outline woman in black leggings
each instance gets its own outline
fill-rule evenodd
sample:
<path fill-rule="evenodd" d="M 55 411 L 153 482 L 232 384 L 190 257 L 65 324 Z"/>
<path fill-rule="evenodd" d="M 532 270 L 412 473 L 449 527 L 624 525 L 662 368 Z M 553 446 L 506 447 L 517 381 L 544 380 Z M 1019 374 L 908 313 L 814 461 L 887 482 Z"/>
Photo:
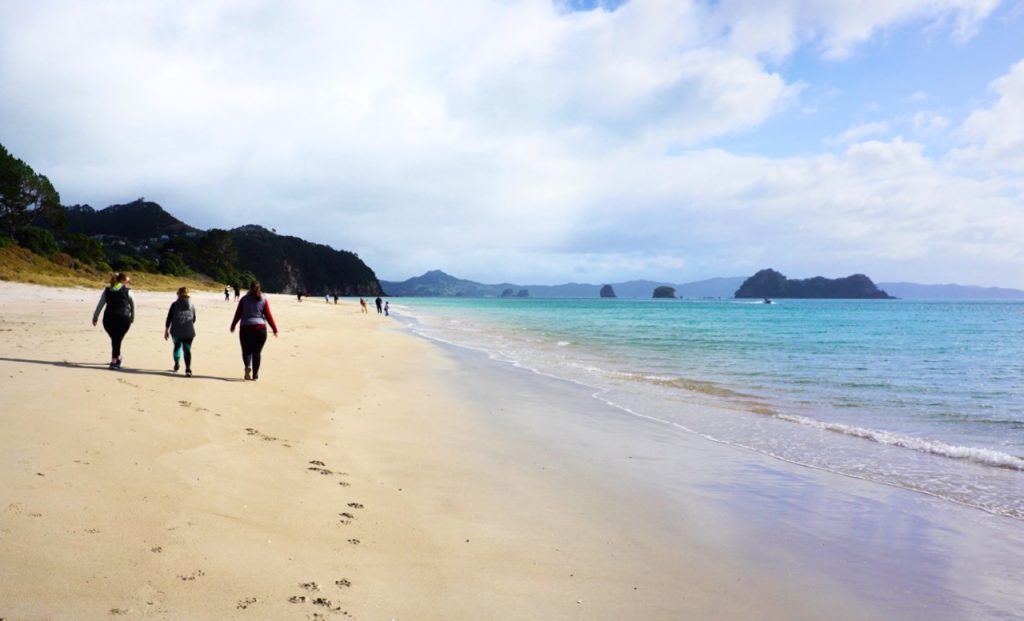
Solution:
<path fill-rule="evenodd" d="M 245 368 L 244 375 L 244 380 L 258 380 L 261 361 L 261 351 L 267 339 L 267 323 L 272 328 L 275 338 L 279 333 L 269 306 L 269 302 L 266 297 L 262 295 L 260 284 L 254 280 L 247 293 L 240 299 L 229 330 L 234 333 L 236 325 L 241 324 L 239 334 L 243 360 Z"/>
<path fill-rule="evenodd" d="M 98 322 L 101 310 L 103 313 L 103 326 L 111 340 L 111 361 L 109 365 L 110 369 L 120 368 L 123 361 L 121 354 L 121 345 L 124 338 L 134 320 L 134 301 L 128 286 L 130 279 L 125 273 L 118 273 L 111 278 L 109 286 L 105 288 L 94 312 L 92 322 L 95 327 Z"/>

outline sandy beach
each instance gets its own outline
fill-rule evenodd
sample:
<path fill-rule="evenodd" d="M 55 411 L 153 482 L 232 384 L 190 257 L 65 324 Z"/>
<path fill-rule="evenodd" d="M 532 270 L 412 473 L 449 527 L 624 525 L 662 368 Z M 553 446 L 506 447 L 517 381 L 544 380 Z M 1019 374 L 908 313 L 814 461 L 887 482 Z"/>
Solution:
<path fill-rule="evenodd" d="M 194 293 L 198 314 L 192 378 L 171 372 L 171 346 L 162 339 L 163 321 L 174 294 L 135 291 L 138 319 L 124 342 L 124 369 L 108 370 L 109 339 L 89 322 L 101 289 L 60 289 L 0 282 L 3 318 L 0 360 L 0 620 L 32 619 L 848 619 L 889 618 L 868 598 L 793 546 L 751 542 L 749 536 L 772 528 L 755 517 L 762 530 L 749 531 L 732 523 L 758 502 L 738 508 L 714 501 L 716 481 L 725 487 L 735 480 L 729 469 L 750 471 L 751 455 L 727 455 L 692 438 L 683 440 L 692 463 L 715 463 L 686 484 L 693 492 L 684 503 L 667 502 L 645 468 L 665 455 L 637 455 L 608 411 L 581 411 L 570 388 L 536 390 L 535 379 L 505 377 L 403 331 L 388 318 L 360 313 L 357 302 L 269 296 L 282 335 L 268 340 L 259 382 L 244 382 L 237 337 L 227 331 L 235 304 L 214 293 Z M 587 416 L 594 434 L 558 428 L 561 410 Z M 844 485 L 858 498 L 899 492 Z M 924 604 L 940 611 L 949 604 L 938 599 Z M 552 422 L 543 432 L 533 418 Z"/>

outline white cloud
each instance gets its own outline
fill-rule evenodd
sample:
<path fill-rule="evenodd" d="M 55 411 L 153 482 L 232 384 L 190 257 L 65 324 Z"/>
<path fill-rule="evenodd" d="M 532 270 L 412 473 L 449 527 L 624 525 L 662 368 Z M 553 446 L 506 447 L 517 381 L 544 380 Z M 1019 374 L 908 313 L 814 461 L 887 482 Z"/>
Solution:
<path fill-rule="evenodd" d="M 935 135 L 945 131 L 950 126 L 950 120 L 946 117 L 933 111 L 923 110 L 914 114 L 911 120 L 911 124 L 914 132 L 920 135 L 929 136 Z"/>
<path fill-rule="evenodd" d="M 882 121 L 863 123 L 852 127 L 844 131 L 837 135 L 826 140 L 826 144 L 847 144 L 857 142 L 869 137 L 882 135 L 888 133 L 890 129 L 889 123 Z"/>
<path fill-rule="evenodd" d="M 733 46 L 744 54 L 765 54 L 774 58 L 785 58 L 800 45 L 807 43 L 818 46 L 826 58 L 842 59 L 851 55 L 854 49 L 882 31 L 914 21 L 924 21 L 926 27 L 947 32 L 957 40 L 964 41 L 975 34 L 981 22 L 995 10 L 1001 0 L 863 0 L 856 2 L 822 2 L 814 0 L 777 0 L 769 3 L 759 0 L 721 0 L 716 11 Z"/>
<path fill-rule="evenodd" d="M 1024 59 L 1011 67 L 1010 71 L 993 82 L 990 88 L 998 97 L 990 107 L 976 110 L 968 117 L 962 128 L 962 134 L 972 145 L 956 153 L 958 159 L 976 162 L 994 168 L 1024 172 L 1024 97 Z"/>
<path fill-rule="evenodd" d="M 850 128 L 834 139 L 843 152 L 782 159 L 736 155 L 714 147 L 714 139 L 754 130 L 788 105 L 799 111 L 800 84 L 763 65 L 809 43 L 831 58 L 840 58 L 877 33 L 917 20 L 966 37 L 995 4 L 986 0 L 868 0 L 858 3 L 720 1 L 717 5 L 677 0 L 633 0 L 612 11 L 567 12 L 547 0 L 338 3 L 324 0 L 282 4 L 268 1 L 75 3 L 40 0 L 13 4 L 0 27 L 0 141 L 54 181 L 66 201 L 104 206 L 146 195 L 190 223 L 204 228 L 255 223 L 358 252 L 384 278 L 404 278 L 436 266 L 476 280 L 533 282 L 647 277 L 674 280 L 746 273 L 785 256 L 795 277 L 809 264 L 839 275 L 862 270 L 879 277 L 897 261 L 924 274 L 986 269 L 992 284 L 1024 284 L 1018 247 L 1023 227 L 1011 208 L 1024 192 L 1005 178 L 972 179 L 927 156 L 921 144 L 886 137 L 893 125 L 880 121 Z M 996 128 L 1019 95 L 1012 82 L 989 111 L 967 123 L 978 144 L 997 151 Z M 945 118 L 922 112 L 914 136 L 944 129 Z M 986 284 L 964 272 L 961 281 Z"/>
<path fill-rule="evenodd" d="M 718 274 L 743 273 L 739 266 L 788 263 L 791 273 L 809 277 L 807 265 L 835 276 L 861 271 L 883 278 L 897 265 L 913 265 L 919 271 L 964 282 L 1020 282 L 1013 270 L 1024 267 L 1024 252 L 1016 241 L 1024 232 L 1024 212 L 1014 208 L 1014 188 L 999 180 L 978 180 L 952 175 L 939 163 L 926 156 L 922 144 L 899 140 L 856 143 L 839 155 L 776 159 L 738 156 L 719 151 L 694 150 L 671 160 L 653 162 L 647 179 L 672 180 L 658 185 L 631 179 L 613 178 L 611 171 L 620 167 L 606 162 L 608 188 L 601 194 L 612 196 L 611 186 L 632 188 L 577 225 L 579 236 L 590 242 L 589 250 L 626 253 L 631 247 L 669 248 L 717 266 Z M 982 273 L 978 266 L 1010 265 L 999 273 Z"/>

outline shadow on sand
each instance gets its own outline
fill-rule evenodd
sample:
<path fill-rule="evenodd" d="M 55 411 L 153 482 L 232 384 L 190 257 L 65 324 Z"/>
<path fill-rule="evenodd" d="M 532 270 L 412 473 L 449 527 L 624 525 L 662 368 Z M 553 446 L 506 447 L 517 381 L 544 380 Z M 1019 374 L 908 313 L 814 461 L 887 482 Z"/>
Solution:
<path fill-rule="evenodd" d="M 109 365 L 101 363 L 82 363 L 66 361 L 59 361 L 24 359 L 20 358 L 0 357 L 0 361 L 46 365 L 59 367 L 87 369 L 128 374 L 170 377 L 177 376 L 188 379 L 206 379 L 230 382 L 245 382 L 240 378 L 229 378 L 196 374 L 188 378 L 182 373 L 178 373 L 168 370 L 164 371 L 158 370 L 130 368 L 110 369 Z"/>

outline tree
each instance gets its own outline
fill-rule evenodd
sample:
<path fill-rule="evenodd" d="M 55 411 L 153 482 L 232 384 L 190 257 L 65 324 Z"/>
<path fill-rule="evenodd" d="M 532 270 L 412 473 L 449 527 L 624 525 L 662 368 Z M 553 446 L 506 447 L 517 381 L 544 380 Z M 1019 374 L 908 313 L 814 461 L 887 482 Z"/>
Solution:
<path fill-rule="evenodd" d="M 32 226 L 26 226 L 15 231 L 15 238 L 20 246 L 24 247 L 36 254 L 46 257 L 51 257 L 60 250 L 52 233 L 48 230 Z"/>
<path fill-rule="evenodd" d="M 236 263 L 238 259 L 238 251 L 229 232 L 222 229 L 210 229 L 196 244 L 194 250 L 194 256 L 188 257 L 188 263 L 198 271 L 205 274 L 218 281 L 228 283 L 236 282 L 238 278 Z"/>
<path fill-rule="evenodd" d="M 10 237 L 15 237 L 18 232 L 29 226 L 36 217 L 41 217 L 50 228 L 61 230 L 67 222 L 60 201 L 60 196 L 46 176 L 38 174 L 26 163 L 10 154 L 4 146 L 0 143 L 0 226 Z"/>
<path fill-rule="evenodd" d="M 161 273 L 174 276 L 186 276 L 191 274 L 191 271 L 184 261 L 181 256 L 172 251 L 165 249 L 160 255 L 158 259 L 158 265 Z"/>
<path fill-rule="evenodd" d="M 64 243 L 64 251 L 71 256 L 85 263 L 96 266 L 106 262 L 106 255 L 102 244 L 97 240 L 81 233 L 72 233 L 66 236 Z"/>
<path fill-rule="evenodd" d="M 113 268 L 119 271 L 128 271 L 154 273 L 159 273 L 155 262 L 149 260 L 144 257 L 125 254 L 119 254 L 112 264 Z"/>
<path fill-rule="evenodd" d="M 675 288 L 668 286 L 659 286 L 654 289 L 653 294 L 653 298 L 676 298 Z"/>

